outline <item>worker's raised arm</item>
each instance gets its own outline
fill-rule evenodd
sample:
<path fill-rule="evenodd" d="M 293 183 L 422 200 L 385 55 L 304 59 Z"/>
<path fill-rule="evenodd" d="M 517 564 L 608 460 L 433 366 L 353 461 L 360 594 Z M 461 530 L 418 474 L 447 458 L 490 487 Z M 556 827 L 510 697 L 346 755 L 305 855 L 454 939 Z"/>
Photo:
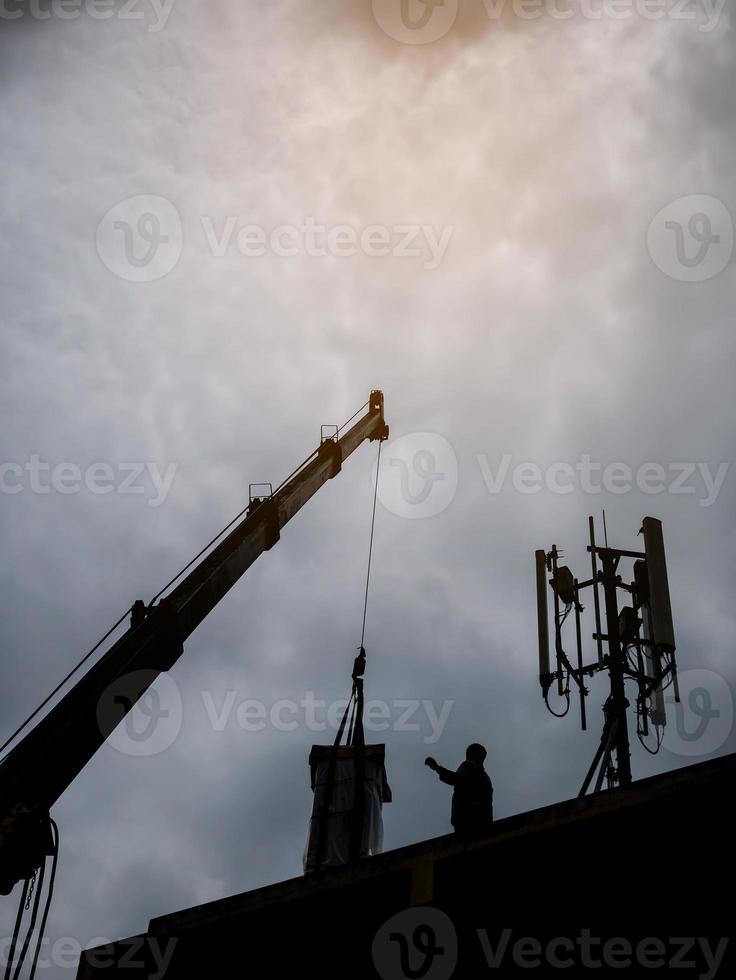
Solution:
<path fill-rule="evenodd" d="M 425 764 L 439 775 L 440 780 L 450 785 L 456 785 L 457 778 L 457 773 L 447 769 L 438 764 L 434 758 L 429 757 L 425 760 Z"/>
<path fill-rule="evenodd" d="M 441 781 L 454 786 L 458 783 L 458 773 L 438 765 L 437 772 Z"/>

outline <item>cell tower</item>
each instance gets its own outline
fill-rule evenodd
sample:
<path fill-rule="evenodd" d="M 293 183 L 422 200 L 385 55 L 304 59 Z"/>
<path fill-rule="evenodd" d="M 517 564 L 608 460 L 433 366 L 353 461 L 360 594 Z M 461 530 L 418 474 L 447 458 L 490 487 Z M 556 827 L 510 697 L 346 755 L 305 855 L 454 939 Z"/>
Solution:
<path fill-rule="evenodd" d="M 601 741 L 579 794 L 585 796 L 598 766 L 594 792 L 600 791 L 605 777 L 608 789 L 632 783 L 627 712 L 626 680 L 634 681 L 637 687 L 636 706 L 637 736 L 648 752 L 655 753 L 660 749 L 666 719 L 664 690 L 672 684 L 676 702 L 679 702 L 674 635 L 661 520 L 645 517 L 640 532 L 644 540 L 644 552 L 608 548 L 596 545 L 594 518 L 589 518 L 591 578 L 580 582 L 566 565 L 558 563 L 563 556 L 554 544 L 549 552 L 536 550 L 536 566 L 539 643 L 539 678 L 546 707 L 560 718 L 570 709 L 570 680 L 578 687 L 582 729 L 586 730 L 586 698 L 589 692 L 584 679 L 607 669 L 610 679 L 610 693 L 603 707 L 605 721 Z M 582 591 L 592 587 L 597 659 L 585 665 L 581 635 Z M 572 665 L 563 645 L 563 625 L 574 610 L 577 667 Z M 547 592 L 548 583 L 554 596 L 555 670 L 550 670 L 550 655 Z M 556 681 L 558 695 L 566 700 L 566 708 L 560 715 L 549 706 L 549 690 Z M 622 559 L 633 559 L 632 581 L 625 583 L 618 569 Z M 599 587 L 602 587 L 606 629 L 602 631 Z M 619 608 L 619 589 L 627 593 L 631 602 Z M 651 749 L 644 740 L 654 728 L 656 747 Z M 615 750 L 616 765 L 611 761 Z"/>

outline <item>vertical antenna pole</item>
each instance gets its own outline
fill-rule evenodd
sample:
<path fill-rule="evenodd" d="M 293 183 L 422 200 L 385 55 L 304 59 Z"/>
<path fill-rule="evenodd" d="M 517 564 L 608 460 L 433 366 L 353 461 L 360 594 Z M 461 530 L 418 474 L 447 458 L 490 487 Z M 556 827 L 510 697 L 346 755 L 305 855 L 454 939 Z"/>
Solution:
<path fill-rule="evenodd" d="M 600 605 L 598 589 L 598 572 L 596 552 L 594 516 L 589 516 L 589 529 L 592 573 L 595 617 L 598 655 L 599 665 L 603 664 L 603 649 L 601 635 L 601 624 Z"/>
<path fill-rule="evenodd" d="M 619 785 L 623 787 L 630 785 L 632 780 L 627 719 L 627 709 L 629 705 L 625 692 L 624 653 L 621 648 L 618 621 L 617 580 L 617 560 L 614 554 L 607 549 L 602 553 L 603 583 L 607 624 L 609 671 L 611 682 L 611 710 L 616 722 L 615 739 Z"/>
<path fill-rule="evenodd" d="M 579 689 L 581 720 L 581 726 L 583 731 L 587 731 L 586 719 L 585 696 L 582 671 L 583 662 L 583 658 L 581 634 L 581 627 L 580 606 L 578 600 L 578 579 L 574 579 L 575 595 L 575 609 L 576 631 L 577 657 L 577 662 L 579 673 Z"/>
<path fill-rule="evenodd" d="M 550 668 L 548 621 L 546 556 L 544 550 L 536 550 L 535 555 L 537 595 L 539 665 L 539 677 L 543 692 L 545 696 L 551 683 Z"/>
<path fill-rule="evenodd" d="M 646 704 L 646 697 L 643 697 L 646 691 L 646 681 L 647 673 L 645 659 L 642 653 L 641 641 L 637 631 L 637 641 L 636 645 L 637 655 L 637 662 L 639 674 L 638 688 L 639 690 L 637 702 L 637 723 L 642 736 L 646 737 L 649 732 L 648 714 Z"/>
<path fill-rule="evenodd" d="M 561 646 L 560 615 L 559 598 L 557 588 L 553 588 L 554 600 L 555 636 L 556 666 L 556 670 L 558 685 L 558 693 L 560 697 L 564 696 L 563 674 L 561 658 L 559 653 Z M 554 582 L 557 583 L 557 549 L 554 543 L 551 550 L 552 562 L 552 573 Z"/>

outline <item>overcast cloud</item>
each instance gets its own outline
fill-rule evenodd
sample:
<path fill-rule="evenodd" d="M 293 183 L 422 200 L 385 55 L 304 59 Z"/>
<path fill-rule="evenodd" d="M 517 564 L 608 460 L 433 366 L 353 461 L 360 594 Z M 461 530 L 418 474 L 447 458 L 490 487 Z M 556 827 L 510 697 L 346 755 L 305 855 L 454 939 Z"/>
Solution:
<path fill-rule="evenodd" d="M 385 446 L 368 619 L 366 695 L 388 705 L 387 766 L 395 801 L 384 812 L 386 849 L 448 832 L 450 794 L 422 764 L 426 754 L 456 766 L 470 740 L 487 744 L 498 818 L 575 796 L 598 743 L 605 678 L 592 682 L 588 733 L 580 733 L 575 709 L 559 721 L 545 711 L 538 686 L 533 551 L 556 542 L 575 571 L 587 576 L 587 516 L 605 508 L 611 544 L 634 549 L 643 515 L 663 519 L 682 682 L 709 689 L 718 717 L 694 743 L 673 724 L 656 759 L 633 743 L 633 767 L 638 778 L 733 750 L 734 410 L 733 247 L 736 56 L 731 3 L 507 3 L 464 0 L 433 10 L 411 0 L 405 25 L 399 0 L 224 0 L 58 5 L 0 0 L 0 282 L 2 289 L 2 733 L 9 734 L 135 598 L 148 599 L 247 502 L 248 482 L 282 480 L 318 441 L 320 423 L 341 423 L 380 386 L 396 447 Z M 48 935 L 86 945 L 143 931 L 154 916 L 299 875 L 311 803 L 307 763 L 310 746 L 333 738 L 305 721 L 307 692 L 329 703 L 347 696 L 360 628 L 376 444 L 362 446 L 194 634 L 169 679 L 182 699 L 182 723 L 170 746 L 144 757 L 105 745 L 53 810 L 61 830 L 61 858 Z M 262 702 L 266 727 L 243 725 L 237 709 L 248 699 Z M 11 934 L 16 895 L 2 900 L 2 937 Z M 75 975 L 71 956 L 42 972 L 49 979 Z M 422 14 L 441 36 L 420 44 Z M 399 725 L 403 701 L 427 702 Z"/>

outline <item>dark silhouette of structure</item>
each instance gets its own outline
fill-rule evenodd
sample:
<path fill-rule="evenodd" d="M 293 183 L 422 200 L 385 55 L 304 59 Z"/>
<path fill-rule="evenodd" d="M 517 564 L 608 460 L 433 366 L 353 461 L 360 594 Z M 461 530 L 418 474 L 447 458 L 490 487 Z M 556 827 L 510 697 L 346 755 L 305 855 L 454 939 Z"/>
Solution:
<path fill-rule="evenodd" d="M 303 861 L 305 873 L 315 873 L 327 868 L 348 864 L 381 852 L 383 843 L 382 805 L 393 800 L 384 765 L 385 745 L 365 745 L 363 716 L 364 708 L 363 677 L 366 665 L 365 648 L 361 645 L 353 666 L 351 695 L 332 746 L 313 745 L 309 760 L 314 803 Z M 350 718 L 345 745 L 340 744 Z"/>
<path fill-rule="evenodd" d="M 160 673 L 170 671 L 183 653 L 184 643 L 260 555 L 279 543 L 281 530 L 322 487 L 341 472 L 343 463 L 367 440 L 381 442 L 390 434 L 385 422 L 383 393 L 375 389 L 357 414 L 331 435 L 325 435 L 323 426 L 320 445 L 275 491 L 270 484 L 251 484 L 249 506 L 200 552 L 147 606 L 141 599 L 132 606 L 131 625 L 71 688 L 2 758 L 0 766 L 0 894 L 8 894 L 17 882 L 30 879 L 54 849 L 48 815 L 51 808 L 126 715 L 153 684 Z M 4 752 L 38 712 L 38 708 L 1 748 Z M 78 666 L 82 665 L 127 617 L 128 611 Z M 253 492 L 261 486 L 269 489 L 264 497 Z"/>
<path fill-rule="evenodd" d="M 558 563 L 563 556 L 554 543 L 550 552 L 536 550 L 537 603 L 539 638 L 539 678 L 546 707 L 559 718 L 569 711 L 571 679 L 578 688 L 582 729 L 586 731 L 586 696 L 590 693 L 585 681 L 601 671 L 609 672 L 611 691 L 603 707 L 605 721 L 601 741 L 579 794 L 585 796 L 598 769 L 595 792 L 606 782 L 609 788 L 631 785 L 632 779 L 627 711 L 630 707 L 625 684 L 636 683 L 636 735 L 650 754 L 656 754 L 661 747 L 666 718 L 664 691 L 672 687 L 675 702 L 679 702 L 674 633 L 662 525 L 658 518 L 644 517 L 640 532 L 644 541 L 644 551 L 617 549 L 596 544 L 593 516 L 589 517 L 591 578 L 579 582 L 568 566 Z M 584 664 L 581 617 L 584 608 L 580 600 L 586 589 L 592 589 L 597 659 Z M 574 610 L 577 663 L 574 667 L 564 648 L 562 626 Z M 547 600 L 547 585 L 551 585 L 554 597 L 555 670 L 550 663 Z M 549 704 L 549 694 L 556 681 L 557 696 L 564 701 L 565 709 L 558 714 Z M 633 579 L 627 583 L 621 573 L 621 560 L 633 560 Z M 619 607 L 619 591 L 625 592 L 631 604 Z M 654 734 L 653 748 L 646 744 L 645 737 Z M 598 589 L 603 589 L 603 611 Z"/>
<path fill-rule="evenodd" d="M 483 765 L 487 754 L 485 748 L 478 743 L 473 743 L 466 749 L 466 758 L 456 771 L 449 770 L 438 764 L 434 758 L 428 757 L 424 763 L 439 775 L 441 781 L 454 787 L 451 814 L 451 823 L 456 833 L 461 836 L 474 836 L 489 831 L 493 820 L 493 785 Z"/>
<path fill-rule="evenodd" d="M 381 443 L 389 437 L 382 392 L 374 389 L 365 404 L 342 426 L 322 426 L 319 446 L 274 490 L 271 483 L 249 484 L 249 504 L 147 603 L 138 599 L 0 747 L 0 784 L 0 895 L 9 894 L 18 882 L 23 882 L 14 932 L 9 948 L 6 976 L 18 976 L 28 952 L 31 977 L 35 973 L 51 901 L 59 851 L 59 832 L 49 810 L 161 674 L 172 669 L 184 651 L 184 643 L 261 554 L 272 549 L 280 540 L 281 530 L 322 487 L 341 472 L 344 461 L 366 440 Z M 130 626 L 31 728 L 31 724 L 123 624 L 130 613 Z M 41 909 L 42 886 L 49 857 L 51 870 Z M 22 922 L 34 895 L 28 927 Z M 363 791 L 363 779 L 357 778 L 358 794 Z M 18 943 L 22 931 L 27 939 Z"/>
<path fill-rule="evenodd" d="M 242 975 L 248 964 L 267 964 L 269 976 L 301 975 L 313 963 L 319 976 L 382 980 L 409 976 L 430 961 L 425 977 L 477 980 L 484 977 L 605 978 L 658 977 L 671 967 L 694 964 L 682 974 L 709 980 L 733 975 L 736 946 L 732 905 L 726 890 L 736 874 L 732 801 L 736 755 L 730 755 L 531 811 L 495 820 L 489 833 L 468 841 L 451 834 L 366 858 L 355 864 L 308 875 L 154 918 L 141 933 L 83 952 L 76 980 L 177 979 Z M 401 969 L 402 935 L 406 938 L 412 973 Z M 145 867 L 139 869 L 142 890 L 146 887 Z"/>

